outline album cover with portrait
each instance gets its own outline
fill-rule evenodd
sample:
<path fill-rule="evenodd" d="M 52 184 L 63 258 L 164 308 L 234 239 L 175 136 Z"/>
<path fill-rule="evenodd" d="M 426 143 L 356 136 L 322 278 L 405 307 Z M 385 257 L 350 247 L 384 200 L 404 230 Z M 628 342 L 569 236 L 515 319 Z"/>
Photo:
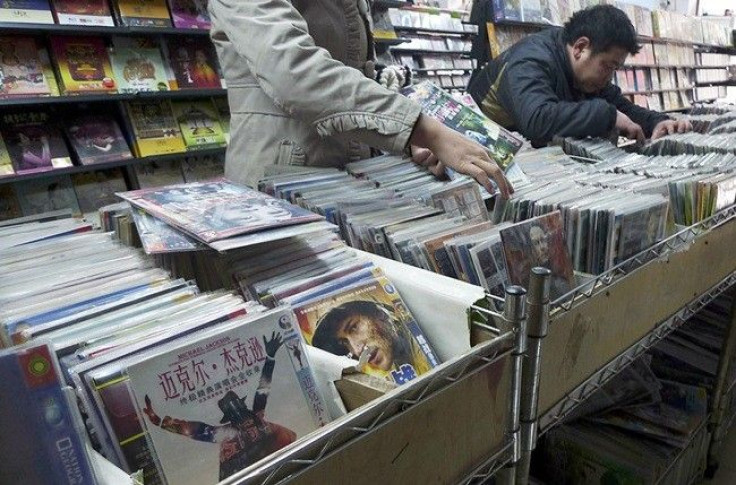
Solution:
<path fill-rule="evenodd" d="M 294 304 L 293 309 L 303 336 L 308 344 L 337 355 L 348 355 L 359 362 L 363 372 L 401 384 L 409 381 L 437 366 L 439 362 L 422 331 L 394 285 L 383 275 L 377 276 L 371 273 L 360 281 L 324 294 L 312 291 L 313 298 Z"/>
<path fill-rule="evenodd" d="M 320 220 L 323 217 L 245 186 L 238 185 L 224 179 L 132 191 L 118 194 L 123 199 L 174 226 L 201 241 L 207 243 L 235 236 L 257 232 L 278 227 Z"/>
<path fill-rule="evenodd" d="M 552 271 L 550 293 L 552 301 L 574 289 L 575 285 L 572 262 L 565 241 L 560 211 L 550 213 L 515 224 L 500 231 L 505 253 L 508 273 L 512 284 L 528 288 L 531 269 L 538 266 L 544 267 Z"/>

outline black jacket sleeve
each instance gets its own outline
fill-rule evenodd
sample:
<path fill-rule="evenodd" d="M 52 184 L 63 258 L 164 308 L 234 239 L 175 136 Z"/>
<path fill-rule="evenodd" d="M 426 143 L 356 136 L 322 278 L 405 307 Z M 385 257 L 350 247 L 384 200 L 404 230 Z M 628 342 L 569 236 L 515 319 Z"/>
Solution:
<path fill-rule="evenodd" d="M 641 126 L 647 138 L 651 137 L 653 129 L 659 122 L 670 119 L 667 115 L 659 112 L 649 110 L 632 103 L 622 96 L 620 88 L 611 84 L 601 92 L 600 96 L 608 102 L 615 106 L 617 110 L 628 116 L 630 119 Z"/>
<path fill-rule="evenodd" d="M 547 64 L 537 59 L 526 58 L 509 62 L 505 67 L 506 72 L 501 77 L 499 88 L 499 100 L 514 119 L 517 129 L 537 147 L 545 145 L 556 135 L 577 137 L 594 136 L 607 136 L 614 127 L 616 118 L 616 108 L 604 99 L 594 98 L 578 101 L 563 101 L 557 95 L 552 84 L 556 76 L 551 73 Z"/>

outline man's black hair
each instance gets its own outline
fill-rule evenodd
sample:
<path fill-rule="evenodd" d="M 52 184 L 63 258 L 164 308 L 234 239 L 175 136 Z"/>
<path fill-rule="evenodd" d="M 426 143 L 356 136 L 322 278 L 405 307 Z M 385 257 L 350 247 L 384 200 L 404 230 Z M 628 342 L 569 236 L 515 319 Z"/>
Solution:
<path fill-rule="evenodd" d="M 578 38 L 585 37 L 590 39 L 593 54 L 607 51 L 614 46 L 624 49 L 631 54 L 637 54 L 641 48 L 637 41 L 637 35 L 634 27 L 625 12 L 611 5 L 598 5 L 576 12 L 564 26 L 564 39 L 567 45 L 573 45 Z"/>

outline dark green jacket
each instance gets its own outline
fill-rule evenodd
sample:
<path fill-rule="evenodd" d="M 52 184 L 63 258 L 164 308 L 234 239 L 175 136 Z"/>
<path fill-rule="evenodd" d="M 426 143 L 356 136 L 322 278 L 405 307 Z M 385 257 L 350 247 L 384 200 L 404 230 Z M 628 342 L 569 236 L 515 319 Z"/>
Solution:
<path fill-rule="evenodd" d="M 469 92 L 487 116 L 509 129 L 517 131 L 529 139 L 535 147 L 544 146 L 556 135 L 577 137 L 594 136 L 607 137 L 614 128 L 617 110 L 625 114 L 641 126 L 648 138 L 657 122 L 668 119 L 666 115 L 637 106 L 625 99 L 617 86 L 610 84 L 602 91 L 593 95 L 588 95 L 574 88 L 573 72 L 567 55 L 562 28 L 550 28 L 541 32 L 528 36 L 504 52 L 475 74 L 470 83 Z"/>

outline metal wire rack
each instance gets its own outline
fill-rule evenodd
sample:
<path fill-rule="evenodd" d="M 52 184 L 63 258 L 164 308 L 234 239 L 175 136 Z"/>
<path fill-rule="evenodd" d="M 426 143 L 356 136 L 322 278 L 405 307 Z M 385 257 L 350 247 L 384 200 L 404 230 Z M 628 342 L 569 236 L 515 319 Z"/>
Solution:
<path fill-rule="evenodd" d="M 680 311 L 660 324 L 656 329 L 636 343 L 582 383 L 554 406 L 546 413 L 539 418 L 539 431 L 540 435 L 559 423 L 571 414 L 574 409 L 640 356 L 686 321 L 692 316 L 730 287 L 736 283 L 736 271 L 710 289 L 704 294 L 685 305 Z"/>

